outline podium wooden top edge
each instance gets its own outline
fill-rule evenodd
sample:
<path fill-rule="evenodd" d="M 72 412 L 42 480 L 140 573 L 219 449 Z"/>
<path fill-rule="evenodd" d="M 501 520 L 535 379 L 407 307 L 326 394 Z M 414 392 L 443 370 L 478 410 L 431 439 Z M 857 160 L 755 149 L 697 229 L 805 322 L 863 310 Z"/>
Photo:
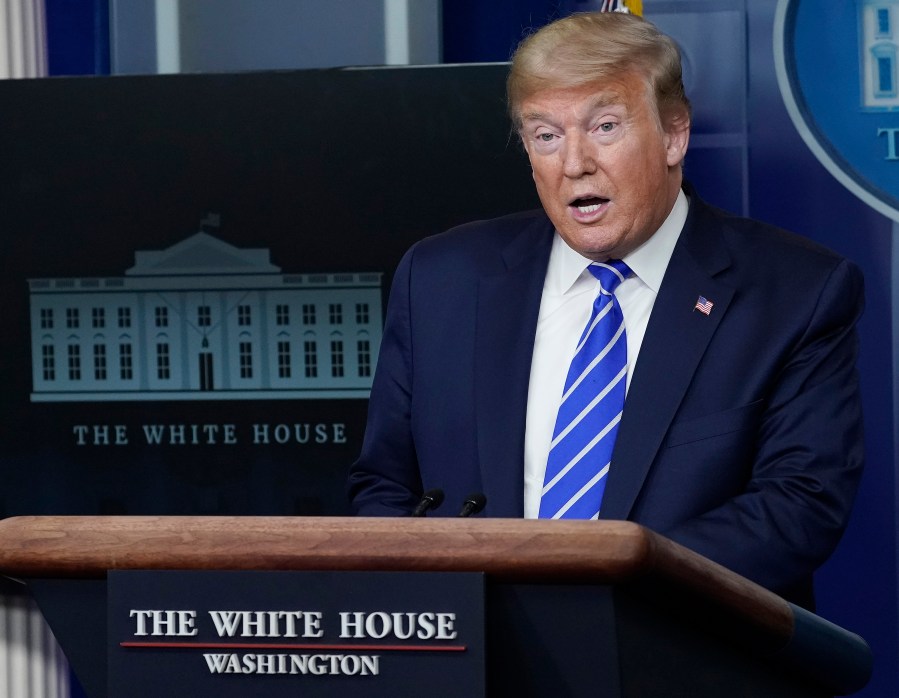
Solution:
<path fill-rule="evenodd" d="M 771 592 L 637 524 L 624 521 L 553 521 L 520 519 L 184 516 L 23 516 L 0 520 L 0 573 L 19 578 L 59 577 L 104 578 L 108 570 L 356 570 L 379 571 L 480 571 L 497 580 L 539 582 L 618 584 L 657 579 L 672 587 L 695 592 L 725 607 L 742 609 L 739 614 L 785 643 L 792 633 L 792 615 L 788 603 Z"/>
<path fill-rule="evenodd" d="M 593 581 L 617 581 L 638 574 L 653 556 L 653 533 L 630 522 L 534 521 L 519 519 L 493 519 L 213 516 L 22 516 L 0 520 L 0 573 L 23 576 L 103 577 L 108 569 L 351 569 L 476 570 L 503 577 L 524 575 L 539 578 L 577 578 Z"/>
<path fill-rule="evenodd" d="M 693 567 L 714 564 L 634 523 L 622 521 L 555 521 L 496 519 L 208 516 L 21 516 L 0 520 L 0 572 L 13 576 L 103 577 L 109 569 L 329 569 L 483 571 L 494 576 L 605 582 L 619 582 L 688 561 Z"/>

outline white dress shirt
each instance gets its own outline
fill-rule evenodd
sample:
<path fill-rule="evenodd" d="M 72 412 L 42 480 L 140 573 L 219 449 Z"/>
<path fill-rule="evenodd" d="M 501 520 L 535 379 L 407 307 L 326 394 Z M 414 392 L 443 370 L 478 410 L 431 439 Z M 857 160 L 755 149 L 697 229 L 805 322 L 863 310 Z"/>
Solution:
<path fill-rule="evenodd" d="M 591 261 L 570 248 L 557 233 L 554 238 L 543 288 L 530 374 L 526 424 L 524 464 L 524 518 L 537 518 L 550 444 L 567 372 L 578 340 L 591 314 L 593 302 L 599 291 L 599 283 L 587 269 Z M 674 248 L 686 219 L 689 205 L 686 195 L 681 190 L 669 215 L 655 234 L 623 259 L 633 273 L 621 283 L 615 293 L 623 312 L 627 342 L 627 388 L 630 383 L 651 312 Z"/>

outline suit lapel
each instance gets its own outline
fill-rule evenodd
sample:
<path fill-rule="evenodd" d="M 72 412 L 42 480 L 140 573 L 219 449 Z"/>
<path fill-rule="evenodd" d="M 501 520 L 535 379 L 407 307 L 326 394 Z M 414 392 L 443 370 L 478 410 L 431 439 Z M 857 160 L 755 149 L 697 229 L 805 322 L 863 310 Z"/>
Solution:
<path fill-rule="evenodd" d="M 492 516 L 519 517 L 523 515 L 523 485 L 524 439 L 529 379 L 535 332 L 552 238 L 552 225 L 542 216 L 518 235 L 502 253 L 502 267 L 494 274 L 483 276 L 479 282 L 475 348 L 475 415 L 482 481 L 488 498 L 487 513 Z"/>
<path fill-rule="evenodd" d="M 730 258 L 720 235 L 721 224 L 694 194 L 689 216 L 672 256 L 653 308 L 634 371 L 618 433 L 602 507 L 601 519 L 627 519 L 659 449 L 711 339 L 723 318 L 735 290 L 714 277 L 730 265 Z M 714 303 L 708 316 L 694 308 L 700 295 Z"/>

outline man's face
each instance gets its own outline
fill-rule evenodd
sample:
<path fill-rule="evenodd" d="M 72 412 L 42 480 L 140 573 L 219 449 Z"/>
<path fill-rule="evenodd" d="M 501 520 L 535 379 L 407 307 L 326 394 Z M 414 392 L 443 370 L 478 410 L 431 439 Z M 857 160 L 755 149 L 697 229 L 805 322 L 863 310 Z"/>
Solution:
<path fill-rule="evenodd" d="M 654 102 L 645 81 L 635 75 L 626 75 L 616 80 L 607 80 L 577 87 L 548 89 L 536 93 L 522 102 L 520 109 L 522 124 L 520 134 L 532 166 L 533 176 L 542 205 L 561 236 L 574 250 L 595 261 L 619 259 L 645 242 L 658 228 L 671 210 L 681 182 L 680 164 L 686 152 L 689 124 L 685 121 L 665 132 L 659 124 Z"/>

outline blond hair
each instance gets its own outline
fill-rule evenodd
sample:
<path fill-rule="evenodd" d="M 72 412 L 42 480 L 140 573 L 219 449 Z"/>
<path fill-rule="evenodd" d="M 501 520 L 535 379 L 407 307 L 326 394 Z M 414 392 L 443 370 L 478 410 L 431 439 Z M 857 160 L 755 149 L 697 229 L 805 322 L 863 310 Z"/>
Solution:
<path fill-rule="evenodd" d="M 542 89 L 576 87 L 633 72 L 643 75 L 654 96 L 661 123 L 666 124 L 674 120 L 690 120 L 690 105 L 683 88 L 680 53 L 674 41 L 649 22 L 635 15 L 615 12 L 575 13 L 545 26 L 522 41 L 513 56 L 507 83 L 508 110 L 516 129 L 521 127 L 520 107 L 523 101 Z"/>

